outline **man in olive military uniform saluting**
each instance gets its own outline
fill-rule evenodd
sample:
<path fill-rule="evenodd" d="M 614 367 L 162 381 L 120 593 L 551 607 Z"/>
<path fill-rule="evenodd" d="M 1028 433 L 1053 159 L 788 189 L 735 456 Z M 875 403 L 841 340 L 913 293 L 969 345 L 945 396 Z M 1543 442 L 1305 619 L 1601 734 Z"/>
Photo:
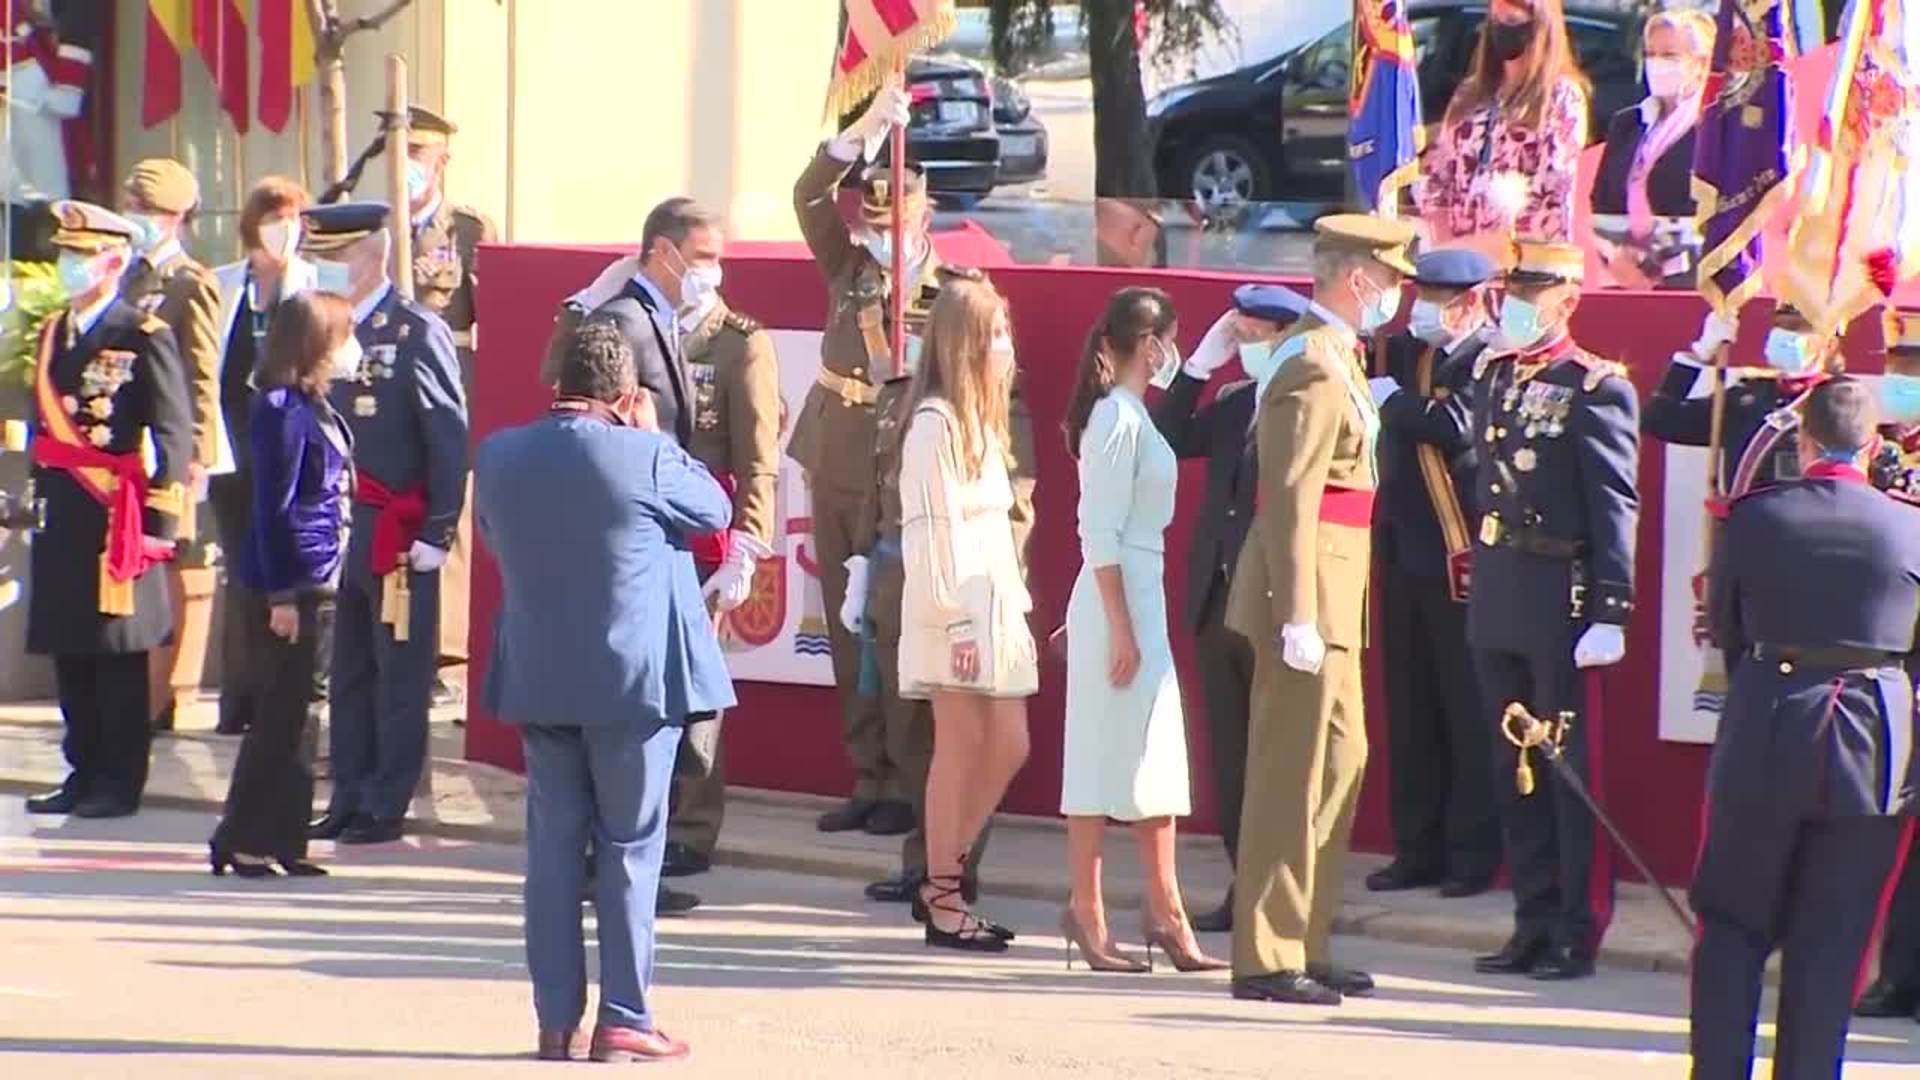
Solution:
<path fill-rule="evenodd" d="M 397 294 L 388 277 L 388 207 L 382 203 L 346 203 L 311 208 L 305 213 L 303 251 L 321 265 L 344 263 L 363 360 L 357 376 L 333 380 L 330 397 L 351 431 L 356 475 L 350 545 L 339 588 L 330 684 L 333 790 L 328 811 L 309 831 L 315 838 L 374 844 L 397 839 L 426 760 L 429 699 L 435 670 L 440 577 L 464 501 L 468 472 L 468 419 L 451 332 L 438 316 Z"/>
<path fill-rule="evenodd" d="M 1226 625 L 1249 641 L 1254 653 L 1252 701 L 1235 889 L 1232 993 L 1238 998 L 1323 1006 L 1373 991 L 1370 976 L 1332 964 L 1329 939 L 1342 896 L 1344 869 L 1367 751 L 1362 686 L 1378 416 L 1366 378 L 1363 336 L 1378 332 L 1399 310 L 1402 276 L 1413 272 L 1405 250 L 1415 234 L 1410 224 L 1344 213 L 1315 224 L 1313 303 L 1279 348 L 1286 360 L 1259 385 L 1254 418 L 1258 483 L 1255 516 L 1231 579 Z"/>
<path fill-rule="evenodd" d="M 1490 725 L 1514 702 L 1557 729 L 1564 714 L 1571 720 L 1558 734 L 1565 761 L 1595 792 L 1602 791 L 1589 756 L 1602 738 L 1597 669 L 1621 661 L 1633 602 L 1635 533 L 1638 521 L 1638 402 L 1623 367 L 1581 350 L 1570 336 L 1569 322 L 1579 299 L 1585 254 L 1570 244 L 1520 242 L 1499 315 L 1500 348 L 1475 362 L 1475 431 L 1481 445 L 1473 498 L 1480 510 L 1467 626 Z M 1530 795 L 1502 786 L 1506 853 L 1516 904 L 1515 933 L 1499 952 L 1476 959 L 1476 970 L 1558 980 L 1589 976 L 1612 909 L 1613 885 L 1600 828 L 1584 802 L 1534 750 L 1519 751 L 1503 741 L 1495 757 L 1509 767 L 1524 752 L 1539 783 Z"/>
<path fill-rule="evenodd" d="M 861 505 L 875 484 L 874 448 L 879 387 L 910 364 L 910 359 L 891 357 L 891 298 L 895 287 L 906 288 L 907 352 L 919 347 L 916 335 L 937 292 L 939 263 L 929 238 L 930 213 L 923 174 L 910 169 L 901 192 L 907 282 L 891 282 L 893 205 L 890 170 L 875 167 L 864 177 L 862 233 L 853 233 L 834 200 L 840 184 L 859 160 L 909 117 L 906 91 L 885 86 L 858 120 L 822 147 L 796 183 L 794 197 L 800 229 L 826 284 L 830 307 L 822 341 L 821 368 L 797 419 L 787 452 L 807 473 L 811 503 L 812 546 L 827 611 L 840 612 L 848 592 L 848 559 L 861 553 L 853 543 Z M 849 801 L 818 819 L 821 831 L 866 830 L 877 835 L 901 835 L 913 828 L 912 794 L 903 789 L 898 764 L 888 756 L 885 720 L 878 699 L 859 694 L 860 642 L 836 617 L 827 620 L 835 680 L 843 715 L 843 742 L 858 779 Z"/>
<path fill-rule="evenodd" d="M 133 244 L 134 260 L 121 285 L 122 297 L 149 315 L 157 316 L 171 328 L 185 369 L 193 426 L 193 455 L 186 465 L 187 497 L 180 523 L 181 556 L 164 567 L 174 619 L 169 640 L 150 651 L 150 702 L 155 730 L 173 730 L 177 691 L 190 693 L 197 689 L 190 675 L 184 685 L 177 675 L 187 618 L 186 544 L 197 539 L 196 502 L 204 493 L 208 471 L 218 456 L 221 341 L 216 327 L 221 302 L 214 274 L 188 254 L 181 239 L 187 220 L 198 207 L 198 183 L 182 164 L 162 157 L 137 162 L 125 183 L 125 216 L 139 228 Z M 194 560 L 192 574 L 211 578 L 203 560 Z M 189 656 L 184 665 L 189 672 L 198 672 L 201 658 Z M 195 592 L 208 595 L 211 581 Z"/>
<path fill-rule="evenodd" d="M 138 809 L 147 777 L 151 736 L 147 653 L 167 639 L 174 623 L 165 580 L 156 565 L 172 558 L 193 450 L 193 419 L 187 400 L 187 381 L 171 329 L 118 296 L 139 225 L 92 204 L 63 200 L 52 205 L 60 281 L 69 297 L 67 309 L 47 320 L 39 342 L 35 368 L 30 510 L 34 515 L 29 584 L 28 652 L 52 657 L 66 732 L 62 747 L 70 769 L 59 790 L 27 800 L 28 812 L 104 818 L 130 815 Z M 143 445 L 151 440 L 155 460 L 143 461 Z"/>

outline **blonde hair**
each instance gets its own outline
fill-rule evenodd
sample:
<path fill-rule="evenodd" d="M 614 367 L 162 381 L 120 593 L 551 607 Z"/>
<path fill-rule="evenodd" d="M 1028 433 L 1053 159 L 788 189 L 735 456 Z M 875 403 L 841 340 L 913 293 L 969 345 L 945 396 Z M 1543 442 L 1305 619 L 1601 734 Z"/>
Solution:
<path fill-rule="evenodd" d="M 1689 53 L 1705 61 L 1711 61 L 1717 32 L 1715 21 L 1704 12 L 1693 9 L 1671 9 L 1659 12 L 1648 19 L 1643 32 L 1643 46 L 1657 30 L 1670 29 L 1687 39 Z"/>
<path fill-rule="evenodd" d="M 920 361 L 914 379 L 911 398 L 914 406 L 933 397 L 945 400 L 957 420 L 958 462 L 965 480 L 978 480 L 984 464 L 989 431 L 997 440 L 998 450 L 1006 464 L 1012 465 L 1008 418 L 1011 379 L 1004 379 L 993 385 L 990 352 L 996 318 L 1006 311 L 1005 300 L 985 278 L 949 280 L 941 289 L 928 318 Z"/>

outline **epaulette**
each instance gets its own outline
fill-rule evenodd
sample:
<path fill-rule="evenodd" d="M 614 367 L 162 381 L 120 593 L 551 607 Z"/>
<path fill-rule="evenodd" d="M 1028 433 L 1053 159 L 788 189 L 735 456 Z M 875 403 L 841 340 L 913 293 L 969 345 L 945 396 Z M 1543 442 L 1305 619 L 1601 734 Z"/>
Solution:
<path fill-rule="evenodd" d="M 473 228 L 476 241 L 485 239 L 496 232 L 492 219 L 483 212 L 472 206 L 461 204 L 450 206 L 450 215 L 456 222 L 468 224 Z"/>
<path fill-rule="evenodd" d="M 164 330 L 170 329 L 169 325 L 157 315 L 149 314 L 144 317 L 139 329 L 143 334 L 152 334 Z"/>
<path fill-rule="evenodd" d="M 749 337 L 764 330 L 764 325 L 751 317 L 739 312 L 729 310 L 723 318 L 723 326 L 736 332 L 744 337 Z"/>
<path fill-rule="evenodd" d="M 1624 365 L 1618 362 L 1601 358 L 1581 349 L 1576 349 L 1570 358 L 1586 370 L 1582 385 L 1583 391 L 1589 393 L 1596 391 L 1608 377 L 1627 378 L 1628 370 Z"/>

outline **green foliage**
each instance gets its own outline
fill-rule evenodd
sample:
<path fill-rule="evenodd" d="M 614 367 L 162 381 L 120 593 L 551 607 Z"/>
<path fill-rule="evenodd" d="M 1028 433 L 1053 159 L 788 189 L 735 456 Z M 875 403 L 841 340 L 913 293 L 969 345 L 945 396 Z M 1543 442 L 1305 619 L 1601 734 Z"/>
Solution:
<path fill-rule="evenodd" d="M 67 294 L 58 281 L 53 265 L 48 263 L 14 262 L 12 266 L 13 275 L 8 284 L 13 295 L 13 304 L 0 314 L 0 379 L 24 386 L 31 384 L 40 333 L 45 321 L 56 314 L 67 303 Z"/>
<path fill-rule="evenodd" d="M 1230 41 L 1238 37 L 1219 0 L 1144 0 L 1154 49 L 1145 59 L 1163 77 L 1180 77 L 1190 74 L 1196 52 L 1217 40 Z M 1044 53 L 1051 39 L 1054 0 L 987 0 L 992 53 L 997 70 L 1011 74 L 1023 70 L 1034 58 Z M 1132 8 L 1131 0 L 1082 0 L 1080 6 L 1081 26 L 1085 29 L 1087 5 L 1097 3 Z"/>

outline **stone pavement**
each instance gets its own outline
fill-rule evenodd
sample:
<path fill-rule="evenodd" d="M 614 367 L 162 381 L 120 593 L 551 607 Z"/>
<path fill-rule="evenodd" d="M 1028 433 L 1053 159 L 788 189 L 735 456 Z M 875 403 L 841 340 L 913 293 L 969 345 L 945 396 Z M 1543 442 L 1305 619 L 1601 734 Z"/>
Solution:
<path fill-rule="evenodd" d="M 716 858 L 719 864 L 848 879 L 848 886 L 890 875 L 898 868 L 899 840 L 856 833 L 821 834 L 812 820 L 832 799 L 734 787 Z M 1391 894 L 1367 893 L 1360 881 L 1385 860 L 1358 854 L 1351 860 L 1339 932 L 1382 940 L 1490 952 L 1507 939 L 1512 900 L 1500 891 L 1462 901 L 1442 901 L 1429 890 Z M 517 774 L 460 759 L 462 736 L 446 712 L 433 725 L 431 795 L 415 801 L 416 832 L 456 839 L 517 843 L 524 834 L 524 783 Z M 218 812 L 239 740 L 212 734 L 215 710 L 210 699 L 181 714 L 179 733 L 156 740 L 148 796 L 149 805 Z M 1065 902 L 1064 829 L 1057 819 L 1002 814 L 997 820 L 983 870 L 988 894 Z M 1618 968 L 1685 973 L 1692 942 L 1649 888 L 1623 883 L 1600 962 Z M 0 792 L 25 793 L 57 784 L 63 774 L 58 709 L 47 705 L 0 705 Z M 1183 837 L 1179 857 L 1183 889 L 1193 910 L 1205 910 L 1218 902 L 1231 875 L 1221 846 L 1213 836 Z M 1142 878 L 1131 838 L 1118 827 L 1109 832 L 1106 873 L 1108 905 L 1117 911 L 1139 906 Z"/>

